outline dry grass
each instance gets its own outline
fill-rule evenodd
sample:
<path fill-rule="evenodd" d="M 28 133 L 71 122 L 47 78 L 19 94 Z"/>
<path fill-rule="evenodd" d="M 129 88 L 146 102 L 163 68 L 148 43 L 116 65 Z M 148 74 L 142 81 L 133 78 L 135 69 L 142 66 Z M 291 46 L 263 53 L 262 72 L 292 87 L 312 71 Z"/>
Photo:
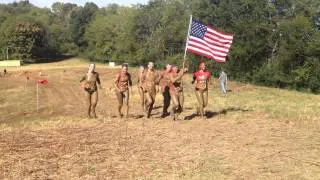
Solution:
<path fill-rule="evenodd" d="M 183 116 L 191 117 L 191 120 L 172 121 L 168 118 L 159 120 L 161 109 L 161 95 L 157 95 L 156 109 L 153 114 L 153 118 L 149 120 L 142 118 L 136 88 L 131 99 L 131 116 L 128 120 L 115 118 L 115 108 L 116 100 L 113 92 L 109 89 L 115 70 L 98 67 L 98 71 L 101 75 L 104 89 L 100 94 L 98 109 L 99 118 L 95 120 L 85 118 L 83 93 L 77 80 L 85 73 L 87 64 L 80 60 L 73 60 L 51 64 L 33 65 L 10 71 L 10 77 L 0 80 L 0 108 L 1 114 L 0 123 L 0 179 L 320 179 L 320 128 L 319 119 L 320 111 L 319 96 L 291 91 L 260 87 L 231 82 L 229 87 L 231 91 L 226 98 L 221 96 L 215 82 L 210 94 L 207 120 L 201 120 L 193 116 L 195 101 L 190 85 L 190 76 L 185 79 L 185 97 L 186 101 Z M 37 73 L 41 69 L 49 80 L 49 84 L 41 88 L 40 96 L 41 100 L 40 113 L 35 112 L 35 85 L 34 80 L 39 78 Z M 25 75 L 22 71 L 27 71 L 31 79 L 25 89 Z"/>

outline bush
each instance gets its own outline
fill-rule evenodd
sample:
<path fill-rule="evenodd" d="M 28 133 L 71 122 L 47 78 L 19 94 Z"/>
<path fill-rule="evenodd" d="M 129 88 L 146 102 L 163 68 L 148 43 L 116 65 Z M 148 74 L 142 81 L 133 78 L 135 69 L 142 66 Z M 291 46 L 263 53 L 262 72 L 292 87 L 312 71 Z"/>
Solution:
<path fill-rule="evenodd" d="M 320 93 L 320 76 L 319 74 L 315 74 L 312 76 L 311 77 L 309 81 L 309 85 L 311 92 L 316 93 Z"/>
<path fill-rule="evenodd" d="M 280 72 L 276 64 L 265 64 L 260 68 L 258 69 L 253 73 L 252 78 L 253 82 L 260 85 L 264 85 L 269 86 L 283 88 L 291 86 L 292 83 L 287 75 L 282 72 Z"/>

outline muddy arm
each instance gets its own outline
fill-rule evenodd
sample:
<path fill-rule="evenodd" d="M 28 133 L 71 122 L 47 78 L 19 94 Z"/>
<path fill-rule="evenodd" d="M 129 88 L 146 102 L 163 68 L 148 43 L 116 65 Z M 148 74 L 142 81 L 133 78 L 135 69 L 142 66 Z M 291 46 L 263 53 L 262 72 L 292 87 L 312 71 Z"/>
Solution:
<path fill-rule="evenodd" d="M 85 77 L 84 75 L 80 81 L 80 83 L 84 81 L 86 79 L 86 75 Z"/>
<path fill-rule="evenodd" d="M 182 78 L 184 74 L 182 70 L 182 73 L 179 73 L 177 77 L 172 77 L 174 76 L 170 75 L 170 80 L 173 84 L 174 83 L 177 81 L 182 79 L 180 78 Z"/>
<path fill-rule="evenodd" d="M 102 88 L 100 78 L 98 72 L 97 75 L 96 80 L 98 85 L 101 90 Z"/>

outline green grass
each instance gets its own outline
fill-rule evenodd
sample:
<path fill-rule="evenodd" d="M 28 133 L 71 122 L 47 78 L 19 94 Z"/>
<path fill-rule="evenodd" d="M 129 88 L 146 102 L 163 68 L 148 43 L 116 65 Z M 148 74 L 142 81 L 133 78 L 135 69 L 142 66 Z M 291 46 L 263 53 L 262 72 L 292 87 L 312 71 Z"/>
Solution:
<path fill-rule="evenodd" d="M 248 88 L 239 92 L 231 92 L 227 98 L 223 98 L 216 95 L 219 94 L 218 90 L 214 91 L 218 94 L 212 96 L 213 100 L 215 100 L 221 106 L 229 107 L 233 106 L 237 107 L 241 107 L 247 110 L 255 111 L 259 111 L 267 114 L 268 117 L 276 119 L 278 118 L 282 119 L 295 120 L 303 120 L 314 121 L 319 119 L 320 115 L 320 96 L 312 94 L 297 92 L 272 88 L 260 87 L 256 87 L 252 85 L 246 85 Z M 233 87 L 236 89 L 238 87 Z"/>

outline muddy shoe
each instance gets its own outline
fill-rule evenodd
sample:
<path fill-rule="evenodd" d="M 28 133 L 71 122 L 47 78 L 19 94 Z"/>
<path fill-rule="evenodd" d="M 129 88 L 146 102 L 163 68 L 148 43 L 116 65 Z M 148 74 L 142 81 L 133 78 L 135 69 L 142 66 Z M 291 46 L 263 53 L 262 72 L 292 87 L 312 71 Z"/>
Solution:
<path fill-rule="evenodd" d="M 144 117 L 146 118 L 150 118 L 149 114 L 145 112 L 144 113 Z"/>
<path fill-rule="evenodd" d="M 196 115 L 200 115 L 200 111 L 199 107 L 196 107 Z"/>
<path fill-rule="evenodd" d="M 96 119 L 97 117 L 96 113 L 93 113 L 92 118 Z"/>
<path fill-rule="evenodd" d="M 173 114 L 172 117 L 173 122 L 174 121 L 178 120 L 178 114 Z"/>
<path fill-rule="evenodd" d="M 169 113 L 163 113 L 161 116 L 161 118 L 164 118 L 170 115 Z"/>
<path fill-rule="evenodd" d="M 176 115 L 175 119 L 178 120 L 183 120 L 185 118 L 183 117 L 179 114 L 176 114 Z"/>

